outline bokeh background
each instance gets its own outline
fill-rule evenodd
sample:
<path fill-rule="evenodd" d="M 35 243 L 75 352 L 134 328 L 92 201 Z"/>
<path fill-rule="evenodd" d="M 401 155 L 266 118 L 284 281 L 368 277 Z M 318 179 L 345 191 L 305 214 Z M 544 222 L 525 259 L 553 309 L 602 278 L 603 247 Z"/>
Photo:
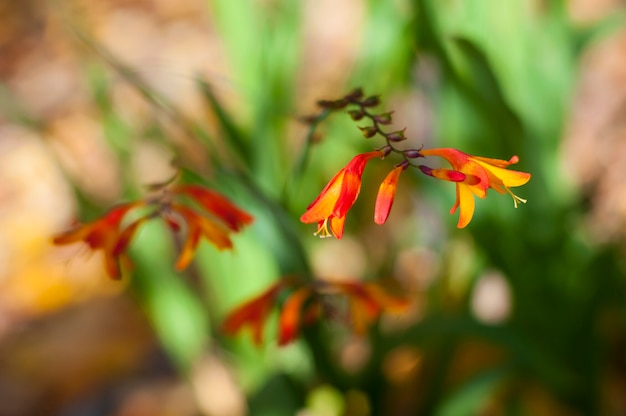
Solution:
<path fill-rule="evenodd" d="M 626 123 L 626 3 L 616 0 L 364 0 L 144 0 L 68 1 L 0 0 L 0 415 L 375 415 L 626 415 Z M 495 194 L 477 202 L 475 218 L 461 231 L 448 211 L 454 200 L 454 186 L 411 172 L 404 174 L 389 222 L 382 227 L 372 224 L 375 191 L 393 162 L 369 163 L 360 198 L 349 215 L 343 240 L 319 240 L 297 219 L 323 186 L 353 155 L 381 144 L 365 141 L 347 115 L 337 113 L 320 125 L 309 148 L 307 125 L 298 120 L 317 111 L 316 100 L 338 98 L 357 86 L 382 97 L 381 110 L 393 110 L 396 128 L 406 128 L 407 147 L 455 147 L 472 154 L 505 159 L 519 154 L 518 169 L 533 173 L 532 182 L 515 191 L 529 202 L 516 210 L 508 197 Z M 77 219 L 92 220 L 113 204 L 141 197 L 145 186 L 173 176 L 172 159 L 255 214 L 255 225 L 238 237 L 234 253 L 220 253 L 204 244 L 193 269 L 183 275 L 173 272 L 174 244 L 160 226 L 146 226 L 133 245 L 134 270 L 118 283 L 105 276 L 100 255 L 80 246 L 52 247 L 50 238 Z M 367 338 L 353 336 L 347 327 L 329 321 L 324 346 L 301 340 L 283 349 L 275 346 L 275 323 L 269 322 L 265 345 L 256 349 L 245 336 L 228 340 L 218 327 L 226 312 L 285 275 L 310 272 L 326 279 L 387 279 L 411 298 L 412 309 L 401 317 L 385 317 Z M 319 367 L 318 349 L 333 358 L 334 371 Z"/>

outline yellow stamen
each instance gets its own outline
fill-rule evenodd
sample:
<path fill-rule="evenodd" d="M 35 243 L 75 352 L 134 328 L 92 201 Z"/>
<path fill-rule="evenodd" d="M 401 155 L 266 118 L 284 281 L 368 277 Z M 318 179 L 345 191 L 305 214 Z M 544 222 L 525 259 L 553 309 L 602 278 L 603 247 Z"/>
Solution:
<path fill-rule="evenodd" d="M 318 230 L 314 233 L 315 237 L 319 235 L 320 238 L 324 238 L 333 237 L 332 233 L 329 231 L 328 226 L 328 218 L 326 218 L 323 222 L 318 228 Z"/>
<path fill-rule="evenodd" d="M 521 198 L 513 193 L 508 187 L 505 187 L 506 191 L 511 195 L 514 201 L 514 207 L 517 208 L 518 208 L 518 204 L 519 202 L 523 203 L 527 203 L 527 200 L 522 198 Z"/>

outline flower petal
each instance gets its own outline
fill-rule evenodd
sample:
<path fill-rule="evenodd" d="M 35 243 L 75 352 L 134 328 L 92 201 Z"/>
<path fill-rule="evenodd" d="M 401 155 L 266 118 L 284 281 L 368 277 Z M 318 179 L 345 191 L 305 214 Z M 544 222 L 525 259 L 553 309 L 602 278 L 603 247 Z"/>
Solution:
<path fill-rule="evenodd" d="M 317 223 L 330 217 L 339 198 L 345 173 L 343 169 L 336 174 L 320 193 L 316 199 L 309 205 L 306 212 L 300 217 L 300 221 L 304 223 Z"/>
<path fill-rule="evenodd" d="M 262 344 L 262 338 L 264 325 L 277 296 L 283 288 L 283 282 L 279 281 L 270 287 L 264 292 L 239 306 L 227 316 L 223 323 L 221 328 L 223 332 L 231 336 L 237 334 L 246 325 L 251 326 L 253 342 L 257 345 Z"/>
<path fill-rule="evenodd" d="M 406 169 L 406 165 L 401 165 L 391 171 L 380 185 L 376 200 L 374 218 L 375 223 L 380 225 L 385 223 L 388 217 L 394 201 L 400 174 Z"/>
<path fill-rule="evenodd" d="M 253 217 L 246 212 L 242 210 L 225 197 L 218 193 L 198 185 L 178 185 L 171 190 L 175 193 L 187 195 L 191 197 L 209 212 L 221 220 L 233 231 L 239 231 L 242 226 L 252 223 Z"/>
<path fill-rule="evenodd" d="M 330 229 L 337 239 L 341 239 L 343 235 L 346 217 L 337 217 L 331 216 L 329 219 L 330 225 Z"/>
<path fill-rule="evenodd" d="M 460 212 L 459 219 L 457 224 L 457 228 L 463 228 L 468 225 L 472 218 L 474 213 L 475 205 L 473 192 L 469 186 L 462 184 L 457 184 L 457 202 L 455 206 L 460 206 Z"/>
<path fill-rule="evenodd" d="M 492 175 L 497 178 L 507 187 L 514 187 L 521 186 L 527 183 L 531 178 L 531 174 L 524 172 L 517 171 L 513 170 L 509 170 L 488 164 L 480 160 L 474 161 L 485 169 Z"/>
<path fill-rule="evenodd" d="M 294 292 L 284 303 L 282 306 L 279 321 L 279 327 L 278 344 L 282 346 L 288 344 L 296 338 L 301 324 L 301 318 L 305 302 L 311 297 L 312 293 L 311 289 L 308 287 L 303 287 Z"/>

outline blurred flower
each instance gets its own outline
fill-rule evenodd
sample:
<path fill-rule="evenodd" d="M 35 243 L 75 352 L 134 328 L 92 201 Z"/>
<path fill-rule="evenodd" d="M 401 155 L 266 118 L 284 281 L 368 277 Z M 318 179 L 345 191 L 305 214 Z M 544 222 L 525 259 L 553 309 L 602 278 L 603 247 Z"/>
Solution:
<path fill-rule="evenodd" d="M 292 342 L 298 335 L 301 326 L 308 325 L 312 323 L 319 318 L 323 310 L 319 301 L 316 302 L 316 294 L 310 286 L 305 286 L 298 289 L 290 295 L 282 305 L 279 320 L 279 325 L 278 344 L 282 346 Z"/>
<path fill-rule="evenodd" d="M 284 287 L 283 281 L 279 281 L 270 287 L 264 292 L 239 306 L 227 316 L 222 326 L 222 331 L 227 334 L 232 336 L 236 334 L 246 326 L 251 328 L 253 341 L 258 347 L 262 342 L 263 331 L 266 319 L 268 318 L 279 294 Z"/>
<path fill-rule="evenodd" d="M 187 234 L 183 248 L 176 264 L 176 269 L 180 271 L 186 268 L 194 256 L 200 241 L 200 237 L 204 237 L 218 249 L 232 249 L 232 242 L 228 235 L 228 230 L 216 222 L 196 212 L 192 209 L 176 203 L 172 203 L 170 207 L 172 211 L 182 216 L 187 226 Z"/>
<path fill-rule="evenodd" d="M 394 201 L 400 174 L 408 167 L 408 163 L 404 163 L 392 170 L 383 181 L 380 185 L 376 200 L 374 219 L 375 223 L 381 225 L 385 223 L 388 217 Z"/>
<path fill-rule="evenodd" d="M 258 296 L 241 305 L 228 315 L 222 327 L 224 332 L 230 335 L 236 334 L 245 326 L 251 326 L 253 333 L 253 342 L 259 346 L 262 341 L 262 334 L 265 321 L 269 316 L 271 309 L 280 296 L 286 299 L 279 305 L 278 344 L 282 346 L 295 340 L 303 326 L 309 325 L 323 317 L 334 317 L 332 310 L 323 303 L 324 295 L 335 294 L 345 295 L 348 299 L 350 323 L 355 333 L 363 336 L 367 330 L 383 312 L 399 313 L 406 311 L 409 305 L 408 299 L 391 295 L 376 283 L 348 282 L 324 282 L 318 281 L 298 288 L 285 297 L 279 295 L 283 289 L 288 290 L 287 285 L 275 284 Z"/>
<path fill-rule="evenodd" d="M 339 239 L 342 238 L 346 215 L 349 210 L 353 205 L 359 194 L 362 182 L 361 178 L 366 165 L 369 160 L 376 157 L 381 157 L 385 154 L 381 151 L 374 151 L 355 156 L 348 164 L 335 175 L 325 187 L 314 201 L 307 207 L 307 211 L 301 216 L 300 220 L 304 223 L 318 223 L 318 229 L 315 234 L 324 238 L 333 235 Z M 328 228 L 330 225 L 330 232 Z"/>
<path fill-rule="evenodd" d="M 394 313 L 401 313 L 406 311 L 410 304 L 407 298 L 392 295 L 387 292 L 378 284 L 370 282 L 349 281 L 351 282 L 336 282 L 328 283 L 329 286 L 348 296 L 349 311 L 352 327 L 355 333 L 359 335 L 364 335 L 368 329 L 383 312 Z"/>
<path fill-rule="evenodd" d="M 485 199 L 487 189 L 491 188 L 502 194 L 508 192 L 513 198 L 516 208 L 519 202 L 525 203 L 525 200 L 512 193 L 509 187 L 515 187 L 523 185 L 530 180 L 531 175 L 525 172 L 506 170 L 509 165 L 517 163 L 520 159 L 514 155 L 509 161 L 472 156 L 453 148 L 420 149 L 422 156 L 438 156 L 447 160 L 454 170 L 440 169 L 432 169 L 426 166 L 420 166 L 421 171 L 427 175 L 449 181 L 456 182 L 456 201 L 450 212 L 454 213 L 460 206 L 460 214 L 457 228 L 464 228 L 472 219 L 475 207 L 473 195 Z"/>
<path fill-rule="evenodd" d="M 143 200 L 131 203 L 123 204 L 110 209 L 102 218 L 87 224 L 79 225 L 63 233 L 52 238 L 55 245 L 62 245 L 71 244 L 82 241 L 88 245 L 92 250 L 102 250 L 104 255 L 105 267 L 108 274 L 114 279 L 119 279 L 121 276 L 121 271 L 119 263 L 119 257 L 123 252 L 123 250 L 115 250 L 119 243 L 124 247 L 128 246 L 128 242 L 132 237 L 137 227 L 131 229 L 132 232 L 121 232 L 120 225 L 126 214 L 132 209 L 144 205 Z"/>
<path fill-rule="evenodd" d="M 216 217 L 227 225 L 229 229 L 236 232 L 240 230 L 243 226 L 252 223 L 253 217 L 244 211 L 240 209 L 230 201 L 218 193 L 203 187 L 196 185 L 179 185 L 173 187 L 170 192 L 173 194 L 178 194 L 187 195 L 191 197 L 207 211 Z"/>
<path fill-rule="evenodd" d="M 186 268 L 194 256 L 201 238 L 204 237 L 219 249 L 231 249 L 233 244 L 229 236 L 230 232 L 237 232 L 244 226 L 252 222 L 253 218 L 220 194 L 197 185 L 179 185 L 167 188 L 168 183 L 154 185 L 150 188 L 161 193 L 137 202 L 122 205 L 111 210 L 102 218 L 92 223 L 77 227 L 54 238 L 54 244 L 58 245 L 84 241 L 93 249 L 104 249 L 106 270 L 115 280 L 121 277 L 119 259 L 126 251 L 137 230 L 147 221 L 160 216 L 175 233 L 181 231 L 181 219 L 186 225 L 187 236 L 181 253 L 176 264 L 177 271 Z M 153 209 L 123 229 L 120 225 L 126 213 L 131 209 L 141 206 Z M 181 195 L 187 195 L 194 199 L 204 210 L 199 210 L 183 205 L 173 199 Z"/>

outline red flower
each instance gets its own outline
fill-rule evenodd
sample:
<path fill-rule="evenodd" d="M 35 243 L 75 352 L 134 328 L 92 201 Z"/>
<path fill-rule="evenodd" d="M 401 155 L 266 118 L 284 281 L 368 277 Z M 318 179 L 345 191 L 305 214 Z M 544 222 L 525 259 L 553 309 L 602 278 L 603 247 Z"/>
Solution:
<path fill-rule="evenodd" d="M 405 311 L 409 305 L 408 299 L 392 296 L 375 283 L 350 282 L 316 282 L 309 285 L 303 286 L 292 292 L 279 307 L 278 344 L 282 346 L 292 342 L 297 336 L 302 326 L 309 325 L 322 316 L 325 310 L 321 295 L 334 294 L 342 294 L 348 297 L 350 321 L 355 333 L 363 335 L 371 324 L 384 312 L 396 313 Z M 276 304 L 282 290 L 289 290 L 280 281 L 258 296 L 241 305 L 228 315 L 222 327 L 223 331 L 229 335 L 233 335 L 240 331 L 244 326 L 251 326 L 254 344 L 260 345 L 262 341 L 262 335 L 265 322 L 271 312 L 272 307 Z"/>
<path fill-rule="evenodd" d="M 227 225 L 229 229 L 236 232 L 240 230 L 243 226 L 252 223 L 253 217 L 239 208 L 223 196 L 215 192 L 200 186 L 194 185 L 177 185 L 170 191 L 174 194 L 181 194 L 190 196 L 207 211 L 214 216 Z"/>
<path fill-rule="evenodd" d="M 204 237 L 216 247 L 221 250 L 232 248 L 232 242 L 228 235 L 228 229 L 202 215 L 197 213 L 192 209 L 176 203 L 171 203 L 172 210 L 183 217 L 187 225 L 187 234 L 185 243 L 176 264 L 176 269 L 180 271 L 186 268 L 194 256 L 200 241 L 200 237 Z"/>
<path fill-rule="evenodd" d="M 353 329 L 356 334 L 361 335 L 365 334 L 367 330 L 383 312 L 398 313 L 405 312 L 409 306 L 409 301 L 405 298 L 393 296 L 386 292 L 379 284 L 369 282 L 350 281 L 352 282 L 336 282 L 328 283 L 329 286 L 348 296 L 349 302 L 349 312 Z"/>
<path fill-rule="evenodd" d="M 381 184 L 377 195 L 374 218 L 375 223 L 381 225 L 385 223 L 388 217 L 394 201 L 400 175 L 408 166 L 408 164 L 402 164 L 390 172 Z"/>
<path fill-rule="evenodd" d="M 513 193 L 509 188 L 523 185 L 529 181 L 531 177 L 529 173 L 510 170 L 506 170 L 507 167 L 518 162 L 520 158 L 513 156 L 509 161 L 472 156 L 453 148 L 438 148 L 434 149 L 419 150 L 423 156 L 438 156 L 447 160 L 454 170 L 442 169 L 434 169 L 424 166 L 419 166 L 423 173 L 430 176 L 449 181 L 456 182 L 456 201 L 450 212 L 454 213 L 460 206 L 460 214 L 457 228 L 464 228 L 472 219 L 475 205 L 473 195 L 482 198 L 486 198 L 486 191 L 491 188 L 502 194 L 509 193 L 513 198 L 516 208 L 519 202 L 527 202 Z"/>
<path fill-rule="evenodd" d="M 121 271 L 119 261 L 119 256 L 124 250 L 115 249 L 119 245 L 125 248 L 132 237 L 137 227 L 133 227 L 130 231 L 123 232 L 119 229 L 124 216 L 132 209 L 144 205 L 143 201 L 138 201 L 117 206 L 109 210 L 102 218 L 87 224 L 80 225 L 68 231 L 58 235 L 53 238 L 54 245 L 63 245 L 70 244 L 82 241 L 88 245 L 92 250 L 102 250 L 104 255 L 105 268 L 110 277 L 118 280 L 121 276 Z"/>
<path fill-rule="evenodd" d="M 253 341 L 257 346 L 261 345 L 265 322 L 275 304 L 277 297 L 284 286 L 280 280 L 264 292 L 241 305 L 228 315 L 222 326 L 223 332 L 232 336 L 236 334 L 246 326 L 251 328 Z"/>
<path fill-rule="evenodd" d="M 301 326 L 310 324 L 319 317 L 322 311 L 321 303 L 314 301 L 316 293 L 310 287 L 305 286 L 292 293 L 282 305 L 279 320 L 279 325 L 278 344 L 282 346 L 292 342 L 298 335 Z"/>
<path fill-rule="evenodd" d="M 139 227 L 147 221 L 159 216 L 163 218 L 171 229 L 176 232 L 180 231 L 182 220 L 187 226 L 187 236 L 182 251 L 176 264 L 178 270 L 184 269 L 193 258 L 201 238 L 204 237 L 219 249 L 232 249 L 232 242 L 229 236 L 230 232 L 237 232 L 244 226 L 253 222 L 253 217 L 240 209 L 220 194 L 196 185 L 181 185 L 170 188 L 158 187 L 162 192 L 156 197 L 152 197 L 146 200 L 122 205 L 112 209 L 102 218 L 92 223 L 77 227 L 54 238 L 54 244 L 67 244 L 83 240 L 93 249 L 103 249 L 105 257 L 105 264 L 108 274 L 115 279 L 119 279 L 121 275 L 119 257 L 123 255 Z M 122 230 L 120 225 L 126 213 L 131 209 L 140 206 L 150 207 L 152 211 L 136 220 Z M 176 197 L 181 195 L 191 196 L 206 212 L 207 216 L 200 212 L 174 201 L 172 196 Z"/>
<path fill-rule="evenodd" d="M 356 200 L 360 192 L 363 171 L 368 161 L 373 158 L 381 157 L 385 154 L 381 151 L 374 151 L 355 156 L 348 164 L 335 175 L 325 187 L 314 201 L 307 207 L 307 211 L 301 216 L 300 220 L 304 223 L 318 223 L 318 229 L 315 234 L 324 237 L 330 237 L 333 233 L 338 239 L 342 238 L 346 215 Z M 330 231 L 327 229 L 330 225 Z"/>

